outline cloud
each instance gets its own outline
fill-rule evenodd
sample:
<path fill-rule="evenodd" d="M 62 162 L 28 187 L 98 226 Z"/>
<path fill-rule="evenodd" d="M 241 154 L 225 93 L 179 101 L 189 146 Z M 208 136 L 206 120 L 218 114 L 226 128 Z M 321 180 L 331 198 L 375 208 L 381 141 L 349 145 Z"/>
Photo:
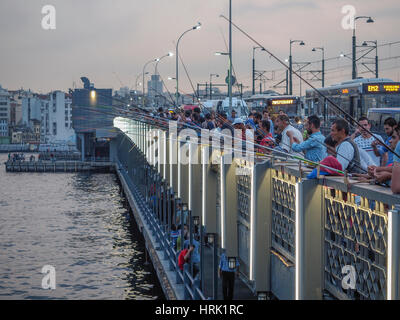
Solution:
<path fill-rule="evenodd" d="M 209 81 L 209 73 L 218 73 L 223 79 L 227 71 L 227 60 L 225 56 L 215 57 L 214 51 L 227 51 L 225 44 L 228 40 L 228 23 L 219 17 L 220 13 L 228 17 L 228 0 L 145 0 L 68 0 L 51 0 L 57 11 L 57 28 L 54 32 L 41 30 L 41 6 L 48 4 L 48 0 L 1 0 L 0 5 L 0 37 L 2 41 L 0 67 L 0 84 L 9 88 L 29 87 L 35 90 L 68 89 L 74 80 L 80 86 L 79 76 L 86 75 L 98 86 L 119 88 L 121 85 L 114 72 L 126 86 L 133 87 L 136 77 L 141 72 L 146 61 L 175 50 L 176 41 L 181 34 L 200 20 L 203 28 L 188 33 L 181 40 L 179 50 L 194 85 Z M 375 21 L 372 25 L 360 24 L 357 28 L 358 40 L 376 40 L 380 43 L 398 39 L 400 4 L 399 0 L 355 0 L 351 1 L 333 0 L 248 0 L 244 1 L 233 1 L 233 20 L 260 43 L 283 60 L 289 55 L 289 39 L 303 39 L 306 43 L 305 47 L 293 46 L 293 54 L 295 61 L 315 61 L 320 59 L 319 54 L 311 52 L 312 46 L 325 46 L 327 57 L 338 56 L 341 51 L 349 52 L 351 45 L 351 31 L 341 29 L 341 7 L 346 4 L 354 4 L 359 14 L 372 15 Z M 238 80 L 248 87 L 251 83 L 251 63 L 253 42 L 237 30 L 233 28 L 233 61 Z M 263 53 L 256 52 L 256 63 L 258 70 L 278 70 L 275 81 L 285 73 L 281 65 Z M 159 70 L 164 79 L 175 74 L 175 57 L 163 60 L 159 65 Z M 180 70 L 180 87 L 187 92 L 193 91 L 182 67 Z M 397 71 L 383 71 L 384 76 L 395 77 Z M 392 47 L 392 56 L 400 52 L 399 47 Z M 152 72 L 154 66 L 149 65 L 147 71 Z M 382 49 L 382 58 L 387 53 Z M 339 77 L 331 81 L 340 81 Z M 326 66 L 332 68 L 337 65 Z"/>

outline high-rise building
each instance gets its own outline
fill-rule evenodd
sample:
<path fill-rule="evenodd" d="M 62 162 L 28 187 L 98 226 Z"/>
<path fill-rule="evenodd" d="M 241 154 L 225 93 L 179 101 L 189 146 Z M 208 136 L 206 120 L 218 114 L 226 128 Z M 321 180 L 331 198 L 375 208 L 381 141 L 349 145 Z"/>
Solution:
<path fill-rule="evenodd" d="M 157 97 L 155 96 L 163 95 L 163 86 L 161 81 L 160 80 L 160 76 L 158 75 L 151 75 L 151 79 L 152 80 L 148 81 L 148 87 L 147 95 L 152 98 Z"/>

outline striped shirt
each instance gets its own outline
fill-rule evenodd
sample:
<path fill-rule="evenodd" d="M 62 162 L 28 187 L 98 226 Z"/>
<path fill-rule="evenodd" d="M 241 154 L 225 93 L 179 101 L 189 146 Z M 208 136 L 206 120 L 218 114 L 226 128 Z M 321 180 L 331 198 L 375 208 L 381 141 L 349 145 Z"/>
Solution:
<path fill-rule="evenodd" d="M 354 139 L 354 141 L 359 148 L 365 150 L 371 158 L 376 166 L 380 166 L 380 157 L 376 156 L 373 150 L 372 144 L 375 140 L 375 139 L 372 135 L 371 137 L 366 139 L 367 138 L 362 137 L 362 135 L 360 135 Z M 383 142 L 383 140 L 381 136 L 377 135 L 376 136 L 377 138 Z"/>

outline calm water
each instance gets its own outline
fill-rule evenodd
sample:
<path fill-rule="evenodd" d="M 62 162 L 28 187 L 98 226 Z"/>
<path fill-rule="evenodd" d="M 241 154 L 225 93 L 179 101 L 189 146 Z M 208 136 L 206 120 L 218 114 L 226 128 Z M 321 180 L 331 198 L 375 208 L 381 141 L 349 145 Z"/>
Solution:
<path fill-rule="evenodd" d="M 164 298 L 160 287 L 151 265 L 145 265 L 144 245 L 136 226 L 123 204 L 124 200 L 120 195 L 116 177 L 112 174 L 14 173 L 5 173 L 4 163 L 8 155 L 0 153 L 0 299 L 151 299 Z M 54 266 L 56 273 L 56 290 L 42 290 L 42 280 L 45 275 L 41 273 L 44 265 Z"/>

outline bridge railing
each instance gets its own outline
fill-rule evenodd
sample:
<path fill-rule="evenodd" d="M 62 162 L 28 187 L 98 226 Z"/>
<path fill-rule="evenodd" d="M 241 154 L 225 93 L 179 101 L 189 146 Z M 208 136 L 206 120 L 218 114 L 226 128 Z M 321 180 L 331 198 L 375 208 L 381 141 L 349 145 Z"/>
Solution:
<path fill-rule="evenodd" d="M 151 232 L 155 239 L 156 249 L 161 251 L 164 260 L 168 260 L 168 264 L 170 271 L 174 271 L 176 275 L 175 279 L 176 283 L 184 285 L 184 293 L 185 299 L 207 300 L 200 287 L 201 284 L 199 278 L 193 278 L 193 262 L 185 263 L 184 270 L 180 270 L 178 263 L 178 257 L 184 242 L 183 231 L 183 224 L 177 221 L 183 222 L 185 215 L 189 223 L 189 227 L 192 231 L 189 243 L 191 245 L 193 241 L 193 220 L 190 212 L 181 201 L 166 184 L 154 167 L 149 165 L 138 149 L 130 149 L 131 156 L 133 160 L 133 164 L 120 148 L 118 163 L 119 163 L 122 173 L 131 183 L 128 184 L 137 202 L 146 222 L 149 226 Z M 176 245 L 172 240 L 171 235 L 172 225 L 180 225 L 181 230 L 179 251 L 175 249 Z M 131 165 L 136 168 L 132 171 Z"/>
<path fill-rule="evenodd" d="M 151 194 L 157 199 L 161 199 L 159 190 L 179 191 L 179 197 L 183 203 L 187 203 L 192 216 L 200 218 L 203 235 L 210 233 L 217 235 L 220 246 L 230 258 L 239 257 L 241 275 L 246 278 L 254 293 L 269 292 L 282 299 L 323 299 L 325 292 L 338 299 L 397 299 L 399 294 L 399 258 L 400 246 L 398 208 L 400 197 L 391 193 L 390 189 L 375 185 L 364 184 L 342 177 L 321 177 L 311 180 L 305 178 L 310 169 L 291 161 L 261 160 L 248 161 L 241 158 L 234 158 L 230 162 L 227 155 L 206 145 L 198 145 L 186 140 L 187 136 L 161 130 L 148 124 L 120 118 L 115 124 L 122 131 L 120 136 L 115 142 L 116 146 L 128 136 L 131 148 L 138 150 L 146 160 L 146 164 L 158 175 L 165 185 L 157 184 Z M 181 163 L 173 160 L 181 158 L 185 155 L 200 162 Z M 151 188 L 147 180 L 143 182 L 141 188 Z M 132 162 L 132 167 L 136 167 L 138 163 Z"/>

